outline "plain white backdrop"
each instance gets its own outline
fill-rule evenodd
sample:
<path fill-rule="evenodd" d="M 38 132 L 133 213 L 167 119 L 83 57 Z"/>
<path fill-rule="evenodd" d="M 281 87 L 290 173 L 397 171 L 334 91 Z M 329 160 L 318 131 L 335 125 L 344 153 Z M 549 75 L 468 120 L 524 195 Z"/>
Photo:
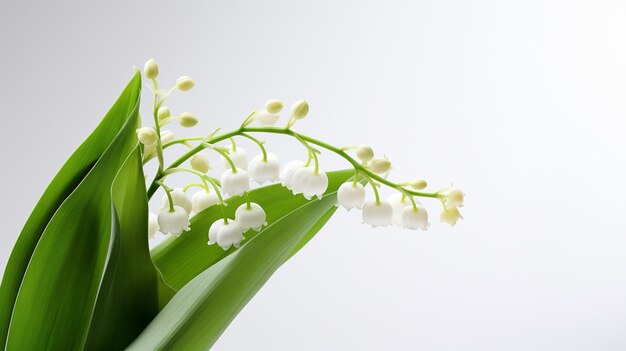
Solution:
<path fill-rule="evenodd" d="M 359 213 L 340 211 L 308 246 L 281 268 L 224 333 L 214 350 L 623 350 L 626 346 L 626 138 L 626 3 L 619 1 L 247 1 L 211 2 L 120 1 L 94 2 L 3 0 L 0 4 L 0 101 L 2 108 L 0 219 L 1 223 L 0 270 L 4 268 L 19 231 L 43 190 L 69 155 L 97 124 L 137 66 L 153 56 L 160 64 L 163 85 L 186 73 L 198 82 L 193 91 L 173 97 L 169 104 L 175 112 L 192 111 L 202 119 L 195 133 L 205 133 L 217 127 L 235 128 L 247 113 L 273 97 L 290 103 L 303 97 L 311 102 L 311 114 L 295 128 L 338 145 L 366 143 L 394 161 L 393 180 L 425 177 L 435 190 L 452 182 L 467 192 L 464 220 L 454 229 L 438 222 L 438 204 L 425 199 L 433 224 L 428 232 L 405 231 L 398 228 L 372 229 L 361 224 Z M 268 136 L 268 147 L 287 161 L 304 155 L 295 142 Z M 325 154 L 322 160 L 325 170 L 346 167 L 340 160 Z M 176 129 L 181 136 L 194 134 Z"/>

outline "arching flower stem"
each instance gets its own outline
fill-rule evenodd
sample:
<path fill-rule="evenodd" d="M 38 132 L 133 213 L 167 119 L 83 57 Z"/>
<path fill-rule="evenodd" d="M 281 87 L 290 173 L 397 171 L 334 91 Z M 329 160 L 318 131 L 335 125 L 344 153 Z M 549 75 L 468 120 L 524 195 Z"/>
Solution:
<path fill-rule="evenodd" d="M 312 154 L 313 160 L 317 162 L 316 152 L 320 152 L 308 144 L 313 144 L 336 154 L 350 163 L 356 171 L 368 177 L 372 180 L 408 195 L 421 197 L 438 198 L 438 193 L 422 192 L 408 189 L 401 185 L 388 180 L 366 168 L 362 163 L 352 157 L 342 149 L 306 135 L 296 132 L 290 129 L 274 127 L 244 127 L 223 134 L 206 138 L 189 138 L 181 139 L 168 143 L 168 146 L 178 143 L 183 143 L 189 141 L 199 140 L 203 141 L 202 143 L 187 152 L 169 166 L 169 168 L 176 168 L 192 156 L 201 151 L 217 143 L 242 134 L 255 133 L 264 133 L 288 135 L 301 142 Z M 148 189 L 148 197 L 152 197 L 158 187 L 157 183 L 163 176 L 166 171 L 157 172 L 155 180 Z M 216 148 L 217 152 L 224 152 Z M 234 162 L 231 166 L 233 168 Z"/>

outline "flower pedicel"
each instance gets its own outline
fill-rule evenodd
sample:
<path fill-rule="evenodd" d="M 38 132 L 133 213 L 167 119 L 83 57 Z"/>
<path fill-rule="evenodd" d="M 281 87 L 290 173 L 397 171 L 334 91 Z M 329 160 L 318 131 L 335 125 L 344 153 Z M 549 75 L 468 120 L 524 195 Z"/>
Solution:
<path fill-rule="evenodd" d="M 208 232 L 209 244 L 217 244 L 225 250 L 241 246 L 246 230 L 260 231 L 266 224 L 266 213 L 260 205 L 250 201 L 248 194 L 251 180 L 258 184 L 280 182 L 295 195 L 301 194 L 307 199 L 314 201 L 325 196 L 329 181 L 325 172 L 321 169 L 319 157 L 323 150 L 334 153 L 346 160 L 354 168 L 354 177 L 340 186 L 336 195 L 338 205 L 348 210 L 361 208 L 363 222 L 374 227 L 394 224 L 403 228 L 427 230 L 429 226 L 427 209 L 415 197 L 438 199 L 442 206 L 440 221 L 454 226 L 462 217 L 458 209 L 463 206 L 464 194 L 460 189 L 451 186 L 435 192 L 423 192 L 428 183 L 421 179 L 407 182 L 395 183 L 386 178 L 392 168 L 392 161 L 386 156 L 377 156 L 369 145 L 350 146 L 341 148 L 292 130 L 293 126 L 309 114 L 309 104 L 303 99 L 293 104 L 285 127 L 273 127 L 279 120 L 284 105 L 279 99 L 268 100 L 262 107 L 248 115 L 237 130 L 217 135 L 217 130 L 206 136 L 176 139 L 172 132 L 160 129 L 173 121 L 186 128 L 195 127 L 200 120 L 192 113 L 186 112 L 173 116 L 170 108 L 163 105 L 167 97 L 176 90 L 189 92 L 195 85 L 195 81 L 188 76 L 181 76 L 169 91 L 159 90 L 157 78 L 160 70 L 155 60 L 151 59 L 144 65 L 144 75 L 151 81 L 154 94 L 154 126 L 145 126 L 137 129 L 137 137 L 144 146 L 144 164 L 155 158 L 158 162 L 158 171 L 148 191 L 150 197 L 160 186 L 164 191 L 163 206 L 158 216 L 151 213 L 149 219 L 149 232 L 151 239 L 158 230 L 178 236 L 189 229 L 189 215 L 200 212 L 212 206 L 226 206 L 222 195 L 245 197 L 246 202 L 237 208 L 234 220 L 225 216 L 212 224 Z M 279 156 L 267 151 L 264 143 L 252 134 L 277 134 L 294 138 L 302 145 L 307 156 L 305 161 L 298 160 L 287 162 L 281 172 Z M 166 185 L 167 176 L 179 172 L 193 173 L 202 183 L 191 184 L 183 188 L 173 189 Z M 168 168 L 164 167 L 163 150 L 175 144 L 184 144 L 192 148 Z M 222 174 L 219 181 L 208 174 L 211 169 L 207 158 L 202 154 L 202 150 L 212 150 L 218 153 L 226 170 Z M 236 138 L 245 138 L 255 143 L 261 151 L 248 162 L 247 152 L 236 143 Z M 396 192 L 386 200 L 381 199 L 379 188 L 384 185 Z M 186 192 L 192 186 L 199 186 L 203 188 L 190 198 Z M 371 187 L 374 197 L 368 201 L 365 184 Z M 191 168 L 180 167 L 185 161 L 189 161 Z M 230 142 L 228 146 L 220 145 L 221 142 Z M 199 142 L 197 146 L 191 146 L 191 142 Z M 253 126 L 257 121 L 262 127 Z"/>

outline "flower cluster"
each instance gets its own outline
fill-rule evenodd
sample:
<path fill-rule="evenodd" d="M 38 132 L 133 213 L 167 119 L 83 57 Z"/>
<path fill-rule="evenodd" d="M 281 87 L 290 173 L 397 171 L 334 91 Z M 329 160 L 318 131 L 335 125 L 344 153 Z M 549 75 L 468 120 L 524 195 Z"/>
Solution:
<path fill-rule="evenodd" d="M 414 197 L 438 198 L 443 207 L 440 220 L 453 226 L 462 218 L 458 209 L 463 206 L 464 196 L 462 191 L 454 187 L 449 187 L 433 193 L 421 192 L 428 186 L 425 180 L 395 183 L 386 179 L 393 167 L 389 157 L 376 155 L 371 147 L 364 145 L 339 148 L 292 130 L 297 121 L 304 119 L 309 114 L 309 104 L 303 100 L 293 103 L 285 128 L 272 127 L 279 121 L 284 104 L 276 99 L 268 100 L 264 106 L 250 113 L 237 130 L 217 135 L 218 130 L 202 137 L 176 139 L 173 133 L 160 128 L 176 120 L 181 127 L 190 128 L 198 125 L 198 119 L 188 111 L 173 116 L 168 107 L 163 105 L 167 97 L 176 90 L 187 91 L 194 87 L 195 83 L 189 76 L 181 76 L 172 88 L 166 91 L 158 88 L 158 66 L 154 60 L 149 60 L 144 67 L 144 75 L 153 82 L 154 102 L 154 125 L 137 129 L 138 140 L 144 147 L 144 163 L 157 157 L 159 168 L 149 191 L 150 197 L 159 186 L 165 191 L 159 215 L 149 214 L 148 235 L 153 238 L 157 231 L 178 236 L 189 229 L 190 217 L 214 206 L 226 206 L 224 196 L 242 196 L 246 200 L 235 211 L 234 218 L 230 218 L 222 210 L 223 216 L 212 224 L 208 232 L 208 245 L 217 244 L 225 250 L 240 246 L 247 230 L 260 231 L 266 224 L 266 213 L 260 205 L 250 201 L 248 196 L 252 182 L 261 185 L 278 182 L 297 195 L 301 194 L 308 200 L 320 199 L 327 193 L 329 182 L 327 174 L 321 169 L 319 156 L 322 149 L 339 155 L 351 164 L 355 172 L 353 178 L 340 186 L 336 193 L 337 205 L 349 210 L 356 208 L 362 211 L 363 222 L 374 227 L 394 224 L 405 228 L 426 230 L 429 226 L 428 210 Z M 264 142 L 252 135 L 263 133 L 281 134 L 294 138 L 303 145 L 307 155 L 306 159 L 290 161 L 282 169 L 279 157 L 266 149 Z M 187 185 L 183 188 L 172 188 L 165 184 L 167 176 L 179 172 L 186 172 L 197 176 L 200 182 Z M 163 149 L 175 144 L 187 145 L 190 150 L 170 166 L 165 168 Z M 212 168 L 202 150 L 211 150 L 219 154 L 225 170 L 218 179 L 209 175 Z M 260 152 L 249 160 L 247 151 L 237 145 L 235 138 L 245 138 L 256 144 Z M 378 188 L 384 185 L 395 192 L 386 199 L 382 199 Z M 367 185 L 371 186 L 374 198 L 367 201 Z M 191 187 L 200 187 L 191 197 L 187 194 Z M 180 167 L 184 162 L 188 162 L 190 167 Z M 220 145 L 220 142 L 230 142 L 228 146 Z M 194 141 L 199 142 L 196 146 L 191 145 Z"/>

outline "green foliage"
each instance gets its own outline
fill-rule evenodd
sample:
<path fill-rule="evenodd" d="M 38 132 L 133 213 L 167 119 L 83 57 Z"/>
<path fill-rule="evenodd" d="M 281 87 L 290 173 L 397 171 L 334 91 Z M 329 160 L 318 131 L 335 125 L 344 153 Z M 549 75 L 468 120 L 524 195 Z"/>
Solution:
<path fill-rule="evenodd" d="M 249 231 L 242 247 L 225 251 L 216 245 L 207 246 L 208 227 L 223 214 L 216 205 L 193 217 L 190 231 L 177 238 L 169 238 L 150 253 L 147 240 L 148 204 L 142 167 L 142 154 L 134 131 L 140 125 L 139 108 L 141 76 L 136 74 L 101 123 L 64 165 L 41 197 L 20 234 L 7 265 L 0 288 L 0 343 L 7 350 L 121 350 L 132 343 L 131 348 L 141 350 L 164 349 L 196 350 L 209 348 L 239 312 L 276 270 L 311 239 L 336 211 L 335 198 L 338 187 L 353 175 L 353 171 L 329 172 L 329 187 L 322 201 L 309 201 L 276 184 L 253 190 L 249 197 L 265 209 L 269 226 L 258 233 Z M 227 199 L 226 213 L 232 218 L 235 210 L 244 200 L 240 197 Z"/>

